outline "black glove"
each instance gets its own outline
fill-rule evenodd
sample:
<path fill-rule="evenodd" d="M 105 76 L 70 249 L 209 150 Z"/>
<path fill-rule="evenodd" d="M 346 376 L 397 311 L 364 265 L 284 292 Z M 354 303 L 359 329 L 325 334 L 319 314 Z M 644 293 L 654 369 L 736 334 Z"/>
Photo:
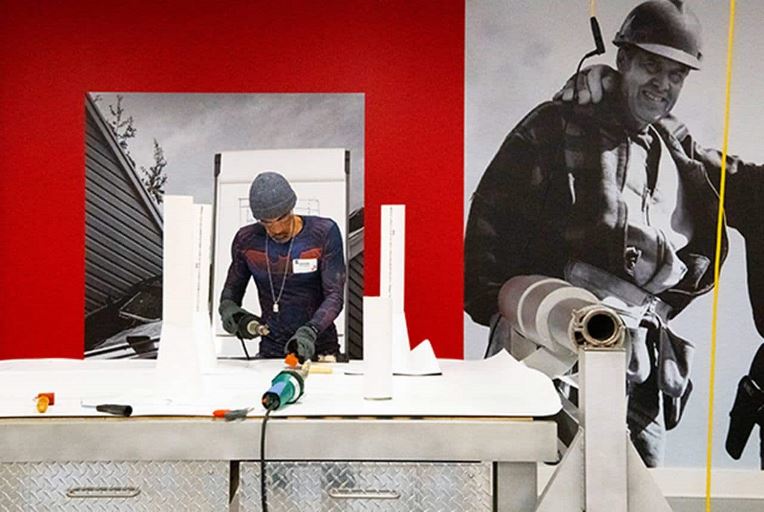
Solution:
<path fill-rule="evenodd" d="M 224 328 L 229 334 L 234 334 L 243 339 L 252 339 L 258 336 L 268 334 L 268 330 L 266 326 L 261 323 L 261 318 L 240 307 L 231 300 L 227 299 L 220 302 L 219 310 Z"/>
<path fill-rule="evenodd" d="M 285 354 L 291 353 L 296 354 L 300 363 L 312 358 L 315 352 L 315 343 L 318 333 L 317 329 L 310 324 L 304 324 L 294 333 L 285 346 Z"/>

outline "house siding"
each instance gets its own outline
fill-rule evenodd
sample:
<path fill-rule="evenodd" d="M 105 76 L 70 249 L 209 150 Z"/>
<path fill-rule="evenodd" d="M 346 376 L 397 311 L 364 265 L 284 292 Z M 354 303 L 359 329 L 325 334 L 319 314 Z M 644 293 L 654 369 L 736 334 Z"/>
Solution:
<path fill-rule="evenodd" d="M 162 224 L 158 209 L 150 200 L 139 179 L 133 166 L 121 151 L 109 129 L 91 99 L 86 97 L 85 166 L 86 207 L 85 212 L 85 316 L 92 313 L 122 297 L 137 284 L 162 272 Z"/>

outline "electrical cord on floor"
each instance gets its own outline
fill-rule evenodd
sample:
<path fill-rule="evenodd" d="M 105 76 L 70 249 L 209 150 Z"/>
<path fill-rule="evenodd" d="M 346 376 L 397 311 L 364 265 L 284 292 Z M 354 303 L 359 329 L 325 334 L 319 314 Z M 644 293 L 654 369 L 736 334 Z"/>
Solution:
<path fill-rule="evenodd" d="M 268 408 L 264 416 L 261 427 L 260 450 L 260 462 L 261 496 L 261 508 L 262 512 L 267 512 L 266 483 L 265 449 L 265 438 L 266 426 L 269 416 L 273 409 Z"/>

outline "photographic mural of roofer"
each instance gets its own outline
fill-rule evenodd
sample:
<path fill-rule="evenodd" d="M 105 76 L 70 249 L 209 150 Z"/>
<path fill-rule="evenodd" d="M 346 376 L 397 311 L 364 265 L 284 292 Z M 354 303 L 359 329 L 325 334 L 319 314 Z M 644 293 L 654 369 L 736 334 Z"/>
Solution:
<path fill-rule="evenodd" d="M 716 256 L 728 19 L 727 3 L 666 0 L 599 2 L 597 14 L 604 44 L 593 41 L 588 2 L 539 1 L 535 2 L 467 2 L 465 223 L 465 353 L 477 358 L 505 348 L 519 354 L 526 344 L 498 312 L 501 286 L 514 276 L 537 275 L 565 279 L 618 309 L 629 328 L 627 425 L 634 444 L 647 466 L 703 466 L 708 402 L 708 360 L 711 332 L 711 300 Z M 738 12 L 737 63 L 732 102 L 730 152 L 727 162 L 726 223 L 721 236 L 721 285 L 716 392 L 715 463 L 735 467 L 760 465 L 758 449 L 751 449 L 739 463 L 748 433 L 758 420 L 753 413 L 764 403 L 762 363 L 750 365 L 764 334 L 764 166 L 764 150 L 761 146 L 764 87 L 760 85 L 764 66 L 751 50 L 763 42 L 753 20 L 764 17 L 764 4 L 744 1 Z M 724 450 L 728 419 L 740 378 L 747 374 L 736 403 L 729 455 Z M 598 56 L 585 62 L 579 73 L 577 64 L 596 44 Z"/>
<path fill-rule="evenodd" d="M 162 322 L 163 202 L 164 194 L 192 196 L 195 203 L 214 205 L 222 159 L 235 160 L 235 156 L 259 150 L 278 150 L 291 155 L 331 148 L 344 148 L 342 167 L 347 178 L 335 202 L 344 204 L 348 222 L 342 222 L 344 259 L 347 263 L 347 298 L 340 350 L 351 357 L 361 357 L 361 299 L 363 292 L 363 180 L 364 158 L 364 94 L 238 94 L 91 92 L 85 96 L 86 237 L 85 258 L 85 330 L 84 349 L 86 358 L 156 358 Z M 224 227 L 233 234 L 241 227 L 256 222 L 241 198 L 228 205 L 230 226 Z M 294 208 L 297 214 L 316 214 L 318 206 L 307 197 Z M 258 172 L 254 167 L 236 171 L 243 176 L 250 172 L 246 187 Z M 309 162 L 298 171 L 309 178 L 311 172 Z M 221 243 L 230 257 L 231 239 Z M 239 345 L 236 355 L 224 354 L 218 346 L 219 355 L 244 356 Z M 211 290 L 209 304 L 212 313 L 213 301 Z"/>

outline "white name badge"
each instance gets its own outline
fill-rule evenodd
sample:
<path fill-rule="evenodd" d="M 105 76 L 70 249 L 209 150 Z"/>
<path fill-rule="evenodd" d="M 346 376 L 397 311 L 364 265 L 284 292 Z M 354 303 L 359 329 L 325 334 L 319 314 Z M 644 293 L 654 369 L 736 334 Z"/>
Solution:
<path fill-rule="evenodd" d="M 317 258 L 309 258 L 307 259 L 293 259 L 293 273 L 296 274 L 305 273 L 309 273 L 317 271 Z"/>

